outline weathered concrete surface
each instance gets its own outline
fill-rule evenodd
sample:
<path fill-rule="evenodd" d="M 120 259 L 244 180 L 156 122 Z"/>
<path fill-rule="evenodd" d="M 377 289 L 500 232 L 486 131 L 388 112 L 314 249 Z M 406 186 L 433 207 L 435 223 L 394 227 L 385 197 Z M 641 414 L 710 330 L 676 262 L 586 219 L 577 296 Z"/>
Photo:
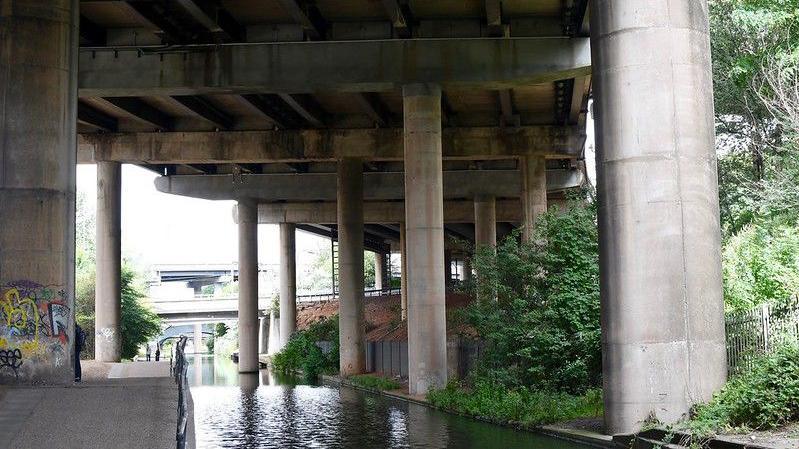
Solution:
<path fill-rule="evenodd" d="M 726 363 L 720 253 L 720 236 L 711 69 L 707 2 L 692 0 L 641 3 L 637 0 L 598 0 L 591 3 L 597 148 L 603 348 L 603 372 L 606 430 L 611 434 L 635 432 L 646 419 L 654 418 L 669 424 L 683 416 L 695 402 L 707 400 L 726 380 Z"/>
<path fill-rule="evenodd" d="M 236 45 L 210 45 L 188 53 L 141 53 L 135 48 L 119 51 L 82 51 L 80 57 L 79 87 L 81 97 L 169 95 L 190 95 L 224 93 L 311 93 L 323 91 L 370 92 L 394 90 L 411 83 L 437 83 L 446 87 L 477 87 L 485 89 L 499 89 L 561 80 L 590 74 L 591 61 L 589 41 L 585 38 L 524 38 L 490 39 L 455 39 L 352 41 L 301 43 L 267 43 Z"/>
<path fill-rule="evenodd" d="M 239 357 L 238 369 L 240 373 L 257 372 L 259 368 L 258 353 L 259 334 L 258 311 L 258 269 L 257 206 L 254 202 L 247 200 L 241 200 L 238 204 L 239 218 L 238 227 L 239 237 L 239 298 L 238 321 Z"/>
<path fill-rule="evenodd" d="M 529 156 L 531 157 L 523 157 L 520 162 L 522 167 L 522 190 L 523 220 L 522 224 L 523 228 L 523 241 L 530 241 L 533 235 L 536 221 L 541 215 L 547 211 L 547 192 L 549 184 L 548 173 L 546 169 L 546 158 Z M 575 170 L 574 173 L 580 173 L 580 185 L 585 181 L 582 175 L 583 171 Z"/>
<path fill-rule="evenodd" d="M 284 347 L 288 342 L 296 328 L 296 246 L 295 225 L 286 223 L 281 223 L 279 227 L 280 237 L 280 327 L 281 331 L 280 338 L 280 348 Z"/>
<path fill-rule="evenodd" d="M 93 163 L 97 161 L 109 161 L 158 164 L 171 163 L 191 164 L 236 162 L 243 163 L 299 162 L 312 161 L 333 161 L 346 157 L 359 157 L 368 160 L 403 160 L 403 132 L 397 128 L 370 129 L 307 130 L 144 133 L 94 135 L 80 135 L 78 149 L 79 163 Z M 584 131 L 575 126 L 524 126 L 516 128 L 486 127 L 476 128 L 447 128 L 442 133 L 443 157 L 447 159 L 494 159 L 512 156 L 538 155 L 565 158 L 581 156 Z"/>
<path fill-rule="evenodd" d="M 405 151 L 406 251 L 408 260 L 407 295 L 409 386 L 410 394 L 425 394 L 429 388 L 442 388 L 447 382 L 445 295 L 443 209 L 442 150 L 441 137 L 441 88 L 433 85 L 412 85 L 403 87 L 404 113 Z"/>
<path fill-rule="evenodd" d="M 116 162 L 99 162 L 97 166 L 96 264 L 95 309 L 95 359 L 104 362 L 119 362 L 121 358 L 122 339 L 120 326 L 121 322 L 121 164 Z"/>
<path fill-rule="evenodd" d="M 386 272 L 388 268 L 387 265 L 386 255 L 384 254 L 374 252 L 373 254 L 375 258 L 374 275 L 375 282 L 374 289 L 378 290 L 382 290 L 384 287 L 384 280 L 386 279 L 387 273 Z M 259 220 L 260 218 L 260 207 L 259 209 Z"/>
<path fill-rule="evenodd" d="M 71 382 L 73 378 L 74 297 L 76 90 L 78 30 L 78 0 L 28 0 L 3 3 L 0 9 L 0 151 L 0 300 L 6 304 L 0 315 L 0 350 L 9 361 L 0 365 L 0 383 Z"/>
<path fill-rule="evenodd" d="M 89 382 L 71 385 L 65 388 L 29 388 L 25 387 L 9 388 L 6 395 L 0 399 L 0 432 L 3 436 L 3 447 L 22 449 L 61 448 L 100 449 L 114 448 L 139 449 L 174 449 L 178 399 L 176 385 L 169 376 L 168 362 L 147 364 L 142 362 L 123 364 L 145 368 L 158 368 L 165 364 L 167 376 L 151 374 L 149 378 L 93 379 Z"/>
<path fill-rule="evenodd" d="M 366 367 L 365 352 L 365 328 L 363 302 L 364 278 L 364 249 L 363 236 L 364 232 L 363 211 L 363 162 L 359 159 L 342 159 L 338 166 L 338 211 L 339 291 L 340 375 L 345 376 L 363 373 Z"/>
<path fill-rule="evenodd" d="M 478 196 L 474 198 L 475 247 L 488 247 L 495 248 L 497 243 L 496 212 L 496 198 L 492 196 Z"/>
<path fill-rule="evenodd" d="M 322 203 L 316 202 L 290 202 L 280 203 L 259 204 L 258 209 L 259 224 L 296 223 L 336 224 L 337 220 L 336 204 L 331 202 Z M 364 223 L 371 223 L 395 224 L 403 222 L 405 218 L 405 211 L 404 202 L 369 201 L 364 203 Z M 475 219 L 474 206 L 473 200 L 450 200 L 444 202 L 444 223 L 473 223 Z M 522 209 L 520 200 L 497 200 L 496 215 L 498 222 L 506 222 L 517 223 L 522 220 Z M 233 211 L 235 222 L 237 213 Z"/>
<path fill-rule="evenodd" d="M 408 298 L 407 288 L 408 284 L 407 278 L 408 268 L 407 245 L 407 232 L 404 220 L 400 221 L 400 241 L 401 273 L 401 318 L 403 321 L 407 320 Z"/>
<path fill-rule="evenodd" d="M 242 197 L 252 198 L 260 202 L 289 201 L 336 201 L 336 174 L 330 173 L 287 174 L 203 175 L 181 175 L 157 177 L 153 182 L 160 192 L 212 200 L 230 200 Z M 468 198 L 478 195 L 488 195 L 503 198 L 520 198 L 524 191 L 521 171 L 516 170 L 462 170 L 443 172 L 443 198 L 448 199 Z M 404 200 L 404 174 L 400 172 L 371 172 L 364 174 L 364 197 L 366 201 Z M 553 191 L 560 191 L 582 185 L 585 176 L 578 170 L 552 170 L 547 175 L 547 187 Z"/>

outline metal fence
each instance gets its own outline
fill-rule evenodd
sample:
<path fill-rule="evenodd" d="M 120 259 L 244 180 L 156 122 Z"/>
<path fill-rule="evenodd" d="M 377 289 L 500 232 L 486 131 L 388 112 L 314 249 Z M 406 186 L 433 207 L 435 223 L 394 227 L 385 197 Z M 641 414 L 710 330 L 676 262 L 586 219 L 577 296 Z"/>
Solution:
<path fill-rule="evenodd" d="M 188 340 L 187 336 L 181 336 L 176 345 L 175 352 L 175 362 L 172 368 L 172 374 L 178 387 L 178 410 L 176 436 L 176 445 L 177 449 L 186 449 L 186 443 L 188 416 L 188 389 L 187 372 L 188 364 L 185 358 L 185 347 Z"/>
<path fill-rule="evenodd" d="M 751 368 L 760 356 L 770 353 L 773 349 L 785 343 L 792 342 L 799 342 L 799 303 L 795 299 L 790 305 L 779 307 L 766 304 L 748 311 L 735 313 L 727 315 L 725 324 L 727 339 L 727 352 L 729 375 L 744 372 Z"/>

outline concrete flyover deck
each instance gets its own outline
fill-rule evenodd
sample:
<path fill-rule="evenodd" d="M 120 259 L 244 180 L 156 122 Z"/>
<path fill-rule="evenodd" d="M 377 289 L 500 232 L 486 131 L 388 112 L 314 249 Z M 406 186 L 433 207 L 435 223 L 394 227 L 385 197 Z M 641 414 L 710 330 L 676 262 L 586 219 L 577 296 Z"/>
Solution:
<path fill-rule="evenodd" d="M 9 387 L 0 398 L 0 447 L 23 449 L 61 448 L 66 449 L 105 449 L 109 448 L 142 449 L 171 449 L 175 447 L 177 387 L 169 375 L 169 362 L 147 363 L 103 364 L 108 366 L 86 362 L 86 374 L 97 374 L 83 382 L 65 387 Z M 118 376 L 135 375 L 139 377 L 104 378 L 109 372 Z"/>

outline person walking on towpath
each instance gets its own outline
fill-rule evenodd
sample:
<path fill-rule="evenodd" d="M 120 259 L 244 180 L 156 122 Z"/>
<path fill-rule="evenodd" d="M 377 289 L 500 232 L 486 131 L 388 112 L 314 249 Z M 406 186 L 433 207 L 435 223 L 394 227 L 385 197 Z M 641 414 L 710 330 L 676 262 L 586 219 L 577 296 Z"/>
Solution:
<path fill-rule="evenodd" d="M 146 361 L 151 361 L 151 347 L 149 343 L 147 343 L 146 346 Z"/>
<path fill-rule="evenodd" d="M 155 357 L 155 361 L 159 361 L 160 359 L 160 353 L 161 353 L 160 349 L 160 345 L 156 345 Z"/>
<path fill-rule="evenodd" d="M 82 372 L 81 368 L 80 355 L 85 346 L 85 341 L 86 335 L 82 328 L 76 323 L 75 327 L 74 356 L 74 360 L 75 382 L 81 382 Z"/>

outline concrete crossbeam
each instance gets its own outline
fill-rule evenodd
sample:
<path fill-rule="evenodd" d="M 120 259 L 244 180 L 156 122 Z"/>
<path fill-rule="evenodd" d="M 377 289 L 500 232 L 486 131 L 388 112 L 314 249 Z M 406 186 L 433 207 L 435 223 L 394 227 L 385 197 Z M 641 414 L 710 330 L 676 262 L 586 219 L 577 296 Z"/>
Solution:
<path fill-rule="evenodd" d="M 563 38 L 454 39 L 435 39 L 261 43 L 185 46 L 185 51 L 158 52 L 156 48 L 143 52 L 137 47 L 81 51 L 79 68 L 79 93 L 81 97 L 187 95 L 237 93 L 311 93 L 323 91 L 372 92 L 395 90 L 408 83 L 433 82 L 444 87 L 468 87 L 498 90 L 589 75 L 591 71 L 590 43 L 587 38 Z"/>
<path fill-rule="evenodd" d="M 79 137 L 78 163 L 93 163 L 97 161 L 113 161 L 125 163 L 174 164 L 231 163 L 255 163 L 333 161 L 347 157 L 357 157 L 367 160 L 403 160 L 403 129 L 337 129 L 333 130 L 303 130 L 146 133 L 92 135 L 85 134 Z M 544 156 L 565 158 L 578 157 L 582 152 L 583 130 L 576 126 L 526 126 L 515 128 L 486 127 L 476 128 L 444 128 L 442 136 L 443 158 L 448 159 L 492 159 L 516 156 Z"/>
<path fill-rule="evenodd" d="M 259 204 L 258 215 L 259 224 L 302 223 L 337 224 L 336 209 L 336 203 L 332 202 L 319 203 L 315 202 L 293 202 L 285 203 Z M 404 202 L 400 201 L 389 202 L 383 201 L 366 201 L 364 205 L 364 222 L 370 224 L 392 224 L 404 222 L 405 217 Z M 474 204 L 473 200 L 453 200 L 444 202 L 444 223 L 471 223 L 475 222 Z M 496 200 L 496 222 L 517 223 L 522 221 L 522 208 L 520 200 Z M 234 221 L 237 221 L 237 213 L 234 209 Z"/>
<path fill-rule="evenodd" d="M 184 175 L 158 177 L 154 182 L 157 190 L 164 193 L 214 200 L 233 200 L 239 198 L 251 198 L 263 203 L 279 201 L 336 201 L 336 173 L 308 173 L 301 174 L 217 175 Z M 515 170 L 465 170 L 443 172 L 444 199 L 472 198 L 476 195 L 489 195 L 501 198 L 516 198 L 521 196 L 522 188 L 521 173 Z M 403 172 L 373 172 L 364 174 L 364 200 L 400 200 L 405 197 Z M 563 190 L 581 185 L 585 176 L 579 170 L 553 170 L 547 172 L 547 187 L 549 191 Z"/>

